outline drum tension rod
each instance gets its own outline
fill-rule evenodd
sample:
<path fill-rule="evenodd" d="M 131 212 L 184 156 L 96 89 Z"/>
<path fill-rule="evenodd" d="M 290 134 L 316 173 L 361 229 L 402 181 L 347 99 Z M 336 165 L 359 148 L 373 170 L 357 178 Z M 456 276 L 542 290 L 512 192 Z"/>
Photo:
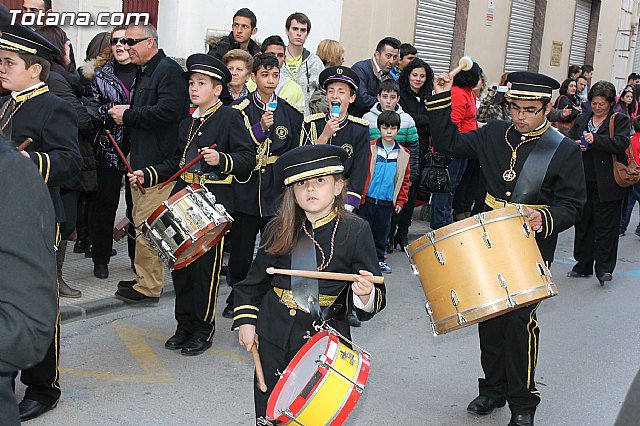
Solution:
<path fill-rule="evenodd" d="M 487 231 L 485 227 L 485 214 L 486 213 L 482 212 L 475 215 L 474 216 L 475 219 L 479 222 L 482 227 L 483 231 L 483 236 L 482 234 L 483 241 L 486 247 L 490 249 L 492 246 L 491 240 Z"/>
<path fill-rule="evenodd" d="M 518 305 L 517 304 L 510 294 L 508 290 L 508 288 L 506 280 L 502 274 L 498 272 L 498 279 L 502 288 L 504 288 L 505 291 L 507 295 L 507 300 L 506 304 L 507 308 L 513 308 Z"/>
<path fill-rule="evenodd" d="M 528 213 L 525 213 L 524 208 L 522 204 L 517 204 L 515 205 L 520 215 L 523 219 L 523 225 L 522 223 L 524 233 L 527 238 L 529 238 L 531 234 L 531 229 L 529 224 L 526 220 L 526 217 L 528 217 Z"/>
<path fill-rule="evenodd" d="M 334 368 L 333 366 L 326 362 L 327 358 L 325 355 L 320 355 L 318 360 L 316 361 L 320 366 L 331 369 L 332 371 L 336 373 L 343 378 L 354 385 L 359 394 L 362 394 L 364 390 L 364 386 L 361 385 L 353 381 L 353 380 L 346 376 L 341 372 Z"/>
<path fill-rule="evenodd" d="M 548 268 L 544 265 L 538 262 L 536 264 L 541 275 L 546 284 L 547 290 L 549 296 L 553 296 L 554 295 L 554 291 L 552 287 L 551 288 L 552 280 L 551 273 Z"/>
<path fill-rule="evenodd" d="M 434 250 L 434 254 L 439 263 L 443 266 L 445 265 L 445 261 L 443 253 L 437 250 L 435 243 L 435 231 L 431 231 L 427 233 L 424 235 L 428 238 L 432 245 Z"/>
<path fill-rule="evenodd" d="M 406 254 L 409 261 L 412 272 L 415 276 L 419 276 L 419 271 L 414 262 L 411 256 L 408 251 L 408 246 L 406 246 L 403 248 L 405 253 Z"/>
<path fill-rule="evenodd" d="M 301 426 L 305 426 L 304 424 L 297 420 L 297 419 L 290 410 L 290 409 L 286 408 L 288 409 L 281 409 L 279 410 L 281 413 L 292 421 Z"/>
<path fill-rule="evenodd" d="M 452 288 L 451 293 L 451 300 L 453 304 L 456 311 L 457 319 L 457 325 L 461 326 L 467 323 L 467 321 L 462 314 L 460 314 L 458 307 L 460 300 L 456 292 Z"/>

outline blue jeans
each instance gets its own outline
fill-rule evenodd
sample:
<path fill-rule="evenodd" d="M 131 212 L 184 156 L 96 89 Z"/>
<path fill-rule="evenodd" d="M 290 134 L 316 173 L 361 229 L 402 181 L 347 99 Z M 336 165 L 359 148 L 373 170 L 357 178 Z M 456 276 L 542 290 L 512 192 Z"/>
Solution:
<path fill-rule="evenodd" d="M 452 215 L 452 206 L 455 192 L 461 180 L 466 168 L 467 163 L 467 159 L 462 159 L 454 158 L 449 162 L 448 167 L 451 183 L 451 192 L 447 193 L 443 193 L 433 194 L 431 199 L 432 205 L 431 213 L 432 217 L 430 226 L 433 230 L 438 229 L 450 224 L 453 222 Z"/>
<path fill-rule="evenodd" d="M 619 229 L 619 233 L 622 233 L 626 231 L 630 221 L 632 213 L 637 201 L 640 205 L 640 182 L 632 186 L 629 191 L 627 195 L 627 208 L 622 213 L 622 215 Z M 636 228 L 635 233 L 640 235 L 640 222 Z"/>

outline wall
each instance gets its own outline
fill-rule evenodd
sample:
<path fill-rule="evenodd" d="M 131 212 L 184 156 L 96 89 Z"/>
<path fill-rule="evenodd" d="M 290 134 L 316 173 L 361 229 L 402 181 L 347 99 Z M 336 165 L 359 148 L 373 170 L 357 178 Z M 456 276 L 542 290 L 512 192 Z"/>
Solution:
<path fill-rule="evenodd" d="M 567 77 L 571 44 L 571 40 L 576 3 L 575 0 L 549 0 L 547 4 L 544 31 L 542 41 L 539 72 L 554 78 L 561 82 Z M 562 43 L 562 52 L 560 66 L 552 66 L 551 63 L 552 46 L 554 41 Z"/>
<path fill-rule="evenodd" d="M 395 37 L 404 42 L 413 43 L 416 18 L 417 0 L 403 0 L 392 2 L 381 0 L 344 0 L 342 13 L 341 30 L 338 40 L 342 43 L 345 49 L 345 65 L 349 66 L 360 60 L 372 57 L 379 40 L 387 36 Z"/>
<path fill-rule="evenodd" d="M 486 26 L 486 19 L 488 4 L 488 0 L 471 0 L 470 5 L 467 26 L 467 34 L 465 46 L 465 55 L 469 55 L 476 60 L 483 70 L 488 79 L 487 83 L 498 82 L 503 72 L 506 52 L 507 35 L 510 17 L 510 1 L 498 0 L 494 1 L 494 19 L 491 26 Z"/>
<path fill-rule="evenodd" d="M 287 40 L 284 30 L 285 19 L 293 12 L 301 11 L 311 18 L 312 29 L 305 47 L 314 52 L 319 41 L 326 38 L 338 39 L 340 34 L 342 0 L 325 0 L 321 2 L 305 2 L 301 8 L 301 1 L 283 0 L 246 0 L 241 3 L 231 0 L 217 0 L 213 2 L 205 2 L 193 0 L 161 0 L 159 4 L 158 28 L 161 46 L 168 55 L 184 58 L 193 53 L 206 51 L 205 40 L 207 31 L 226 35 L 230 32 L 233 16 L 240 7 L 248 7 L 256 14 L 258 31 L 255 38 L 261 40 L 271 35 L 280 35 L 287 44 Z"/>

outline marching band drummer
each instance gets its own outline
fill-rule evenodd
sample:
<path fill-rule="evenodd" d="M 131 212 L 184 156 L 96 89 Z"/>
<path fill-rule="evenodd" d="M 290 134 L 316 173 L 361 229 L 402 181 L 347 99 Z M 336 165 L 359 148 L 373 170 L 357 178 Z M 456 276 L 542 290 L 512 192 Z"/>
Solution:
<path fill-rule="evenodd" d="M 179 146 L 175 156 L 171 159 L 128 175 L 132 185 L 137 178 L 147 187 L 166 181 L 170 176 L 203 152 L 204 159 L 196 163 L 188 170 L 182 173 L 172 191 L 172 196 L 192 183 L 204 184 L 216 196 L 216 202 L 222 204 L 230 214 L 234 211 L 233 175 L 237 173 L 246 174 L 255 167 L 255 151 L 252 146 L 248 132 L 243 123 L 240 112 L 230 107 L 223 106 L 219 98 L 222 90 L 231 79 L 231 74 L 225 65 L 214 57 L 203 54 L 193 54 L 187 60 L 188 89 L 191 102 L 198 106 L 191 117 L 182 121 L 179 128 Z M 176 333 L 164 343 L 168 350 L 181 350 L 182 355 L 198 355 L 210 348 L 215 329 L 215 314 L 222 259 L 223 239 L 208 252 L 184 268 L 172 272 L 176 296 L 175 305 Z"/>
<path fill-rule="evenodd" d="M 438 151 L 457 157 L 478 158 L 487 184 L 486 209 L 497 209 L 515 203 L 527 206 L 530 222 L 543 258 L 550 265 L 553 259 L 558 234 L 574 224 L 586 200 L 586 191 L 582 168 L 580 150 L 576 143 L 551 128 L 546 116 L 552 108 L 551 100 L 552 90 L 559 88 L 559 83 L 550 77 L 532 72 L 512 72 L 507 79 L 512 85 L 506 95 L 512 116 L 512 123 L 495 119 L 478 130 L 461 134 L 450 118 L 452 77 L 446 72 L 436 78 L 435 95 L 427 98 L 426 105 L 431 124 L 433 143 Z M 531 426 L 540 397 L 534 379 L 538 350 L 539 329 L 536 317 L 537 302 L 481 323 L 478 327 L 481 353 L 481 363 L 486 377 L 479 379 L 479 394 L 466 409 L 471 413 L 485 415 L 508 402 L 511 413 L 510 426 Z"/>
<path fill-rule="evenodd" d="M 372 236 L 367 223 L 344 209 L 345 183 L 342 175 L 348 154 L 343 148 L 329 145 L 297 147 L 281 156 L 275 165 L 286 185 L 278 213 L 268 224 L 257 255 L 245 280 L 235 284 L 235 304 L 233 329 L 239 329 L 239 343 L 249 351 L 259 341 L 258 348 L 262 363 L 267 391 L 264 395 L 256 385 L 254 392 L 256 417 L 265 417 L 268 399 L 278 379 L 275 372 L 284 370 L 305 342 L 304 337 L 307 331 L 314 333 L 313 323 L 314 318 L 309 312 L 308 296 L 313 296 L 325 311 L 331 304 L 334 315 L 328 324 L 350 340 L 350 327 L 345 312 L 346 305 L 354 306 L 362 320 L 369 319 L 385 307 L 385 285 L 374 286 L 366 277 L 374 274 L 381 275 Z M 266 273 L 267 267 L 353 273 L 354 282 L 315 280 L 279 275 L 271 276 Z"/>

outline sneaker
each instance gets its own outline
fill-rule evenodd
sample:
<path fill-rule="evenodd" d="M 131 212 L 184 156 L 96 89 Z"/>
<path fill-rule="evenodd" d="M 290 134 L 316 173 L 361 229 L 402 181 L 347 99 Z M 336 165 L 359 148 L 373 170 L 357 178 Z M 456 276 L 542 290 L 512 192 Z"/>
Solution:
<path fill-rule="evenodd" d="M 381 270 L 382 273 L 392 273 L 392 269 L 387 263 L 383 262 L 379 262 L 379 266 Z"/>

